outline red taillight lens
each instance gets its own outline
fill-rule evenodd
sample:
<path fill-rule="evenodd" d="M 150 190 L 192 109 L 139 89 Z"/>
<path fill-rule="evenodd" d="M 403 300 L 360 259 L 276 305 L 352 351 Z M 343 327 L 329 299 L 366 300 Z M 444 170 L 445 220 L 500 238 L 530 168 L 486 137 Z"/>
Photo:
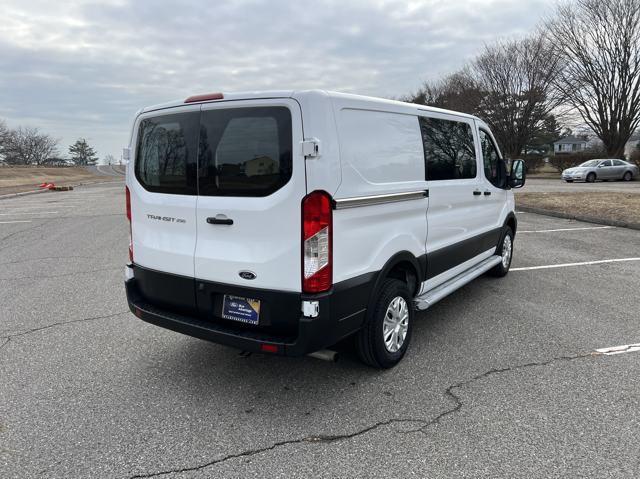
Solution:
<path fill-rule="evenodd" d="M 332 200 L 330 195 L 323 191 L 314 191 L 305 197 L 302 202 L 302 290 L 306 293 L 317 293 L 325 291 L 331 288 L 332 282 Z"/>
<path fill-rule="evenodd" d="M 131 212 L 131 203 L 129 187 L 125 186 L 126 204 L 126 216 L 129 223 L 130 230 L 129 241 L 129 261 L 133 264 L 133 251 L 132 234 L 131 217 L 132 219 Z"/>

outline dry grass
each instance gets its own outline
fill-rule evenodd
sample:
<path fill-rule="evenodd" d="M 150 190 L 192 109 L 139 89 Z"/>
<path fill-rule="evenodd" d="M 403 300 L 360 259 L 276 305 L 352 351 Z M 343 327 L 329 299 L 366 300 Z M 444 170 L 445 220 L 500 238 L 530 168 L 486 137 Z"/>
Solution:
<path fill-rule="evenodd" d="M 608 192 L 532 193 L 516 193 L 516 205 L 520 206 L 537 208 L 574 215 L 631 223 L 640 224 L 640 194 L 634 193 Z"/>
<path fill-rule="evenodd" d="M 97 181 L 107 181 L 111 178 L 93 174 L 84 168 L 79 167 L 0 167 L 0 195 L 32 190 L 38 189 L 38 185 L 44 182 L 52 182 L 58 185 L 64 186 Z"/>

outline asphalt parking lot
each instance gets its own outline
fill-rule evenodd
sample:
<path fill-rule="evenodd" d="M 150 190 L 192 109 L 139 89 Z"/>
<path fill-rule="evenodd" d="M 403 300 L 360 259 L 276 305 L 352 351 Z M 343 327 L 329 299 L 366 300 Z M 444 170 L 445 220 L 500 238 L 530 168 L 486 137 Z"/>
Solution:
<path fill-rule="evenodd" d="M 393 370 L 380 372 L 360 364 L 344 344 L 340 362 L 333 364 L 310 358 L 294 359 L 260 355 L 243 357 L 235 350 L 184 336 L 141 322 L 128 311 L 122 283 L 127 244 L 123 186 L 112 184 L 0 200 L 0 477 L 148 477 L 179 478 L 218 477 L 637 477 L 640 469 L 640 353 L 629 347 L 614 355 L 596 353 L 598 349 L 639 343 L 640 232 L 521 213 L 512 270 L 505 279 L 480 278 L 418 316 L 411 347 L 405 360 Z"/>

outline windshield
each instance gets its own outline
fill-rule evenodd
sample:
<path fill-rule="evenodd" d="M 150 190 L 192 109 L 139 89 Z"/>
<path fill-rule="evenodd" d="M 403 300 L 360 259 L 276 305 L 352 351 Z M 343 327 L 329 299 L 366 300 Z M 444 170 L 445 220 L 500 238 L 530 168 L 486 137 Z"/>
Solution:
<path fill-rule="evenodd" d="M 600 160 L 589 160 L 579 165 L 579 167 L 592 167 L 597 165 Z"/>

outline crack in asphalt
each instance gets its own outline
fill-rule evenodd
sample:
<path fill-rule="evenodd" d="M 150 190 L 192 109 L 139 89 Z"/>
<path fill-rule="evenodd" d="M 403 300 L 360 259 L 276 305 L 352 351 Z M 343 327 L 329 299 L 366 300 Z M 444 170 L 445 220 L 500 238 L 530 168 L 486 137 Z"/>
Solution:
<path fill-rule="evenodd" d="M 55 275 L 42 275 L 28 276 L 8 278 L 0 278 L 0 282 L 3 281 L 9 282 L 14 281 L 29 279 L 37 279 L 56 278 L 90 273 L 108 271 L 112 271 L 121 270 L 122 267 L 110 267 L 84 271 L 80 271 L 74 272 Z"/>
<path fill-rule="evenodd" d="M 47 224 L 47 221 L 44 221 L 44 222 L 33 226 L 16 231 L 10 234 L 0 238 L 0 242 L 4 241 L 17 235 L 21 233 L 29 232 L 39 228 L 41 228 Z M 9 247 L 12 245 L 8 245 L 0 249 L 4 249 Z M 48 221 L 48 218 L 44 219 Z"/>
<path fill-rule="evenodd" d="M 527 363 L 511 367 L 492 369 L 466 380 L 450 385 L 445 391 L 445 395 L 455 401 L 453 406 L 429 420 L 417 418 L 395 418 L 381 421 L 351 433 L 332 435 L 319 435 L 280 441 L 261 448 L 251 449 L 227 455 L 215 460 L 199 465 L 150 473 L 143 473 L 130 476 L 129 479 L 142 479 L 162 476 L 170 474 L 177 474 L 202 470 L 233 459 L 252 456 L 273 450 L 283 446 L 294 444 L 313 443 L 328 443 L 351 439 L 388 425 L 402 423 L 417 423 L 422 425 L 418 428 L 399 432 L 405 434 L 420 432 L 427 435 L 426 429 L 438 423 L 444 418 L 460 411 L 463 406 L 462 399 L 453 391 L 456 389 L 493 375 L 532 367 L 548 365 L 560 361 L 570 361 L 601 355 L 597 353 L 591 352 L 569 356 L 560 356 L 544 361 Z"/>
<path fill-rule="evenodd" d="M 251 456 L 272 450 L 284 446 L 292 444 L 309 443 L 329 443 L 349 439 L 364 434 L 380 427 L 395 423 L 410 423 L 423 422 L 423 420 L 410 418 L 406 419 L 395 418 L 379 422 L 352 433 L 337 435 L 329 435 L 307 436 L 302 438 L 280 441 L 261 448 L 251 449 L 237 453 L 227 455 L 220 458 L 201 465 L 151 473 L 146 473 L 130 476 L 130 479 L 139 479 L 155 477 L 170 474 L 176 474 L 195 471 L 207 468 L 227 461 L 232 459 Z"/>
<path fill-rule="evenodd" d="M 453 391 L 493 375 L 534 367 L 545 366 L 556 362 L 565 361 L 570 361 L 592 357 L 600 356 L 602 354 L 595 352 L 590 352 L 569 356 L 562 356 L 556 357 L 543 361 L 526 363 L 510 367 L 491 369 L 483 373 L 466 380 L 451 385 L 445 390 L 445 394 L 454 401 L 454 405 L 449 409 L 442 412 L 437 416 L 419 428 L 404 432 L 407 434 L 419 432 L 423 434 L 427 434 L 426 429 L 438 423 L 444 418 L 460 411 L 464 404 L 461 398 Z"/>
<path fill-rule="evenodd" d="M 70 324 L 89 321 L 93 321 L 101 319 L 108 319 L 128 313 L 129 313 L 129 310 L 120 312 L 107 315 L 64 321 L 22 331 L 6 335 L 0 336 L 0 339 L 5 339 L 6 341 L 0 345 L 0 350 L 4 348 L 12 339 L 28 335 L 37 332 L 60 326 Z"/>

